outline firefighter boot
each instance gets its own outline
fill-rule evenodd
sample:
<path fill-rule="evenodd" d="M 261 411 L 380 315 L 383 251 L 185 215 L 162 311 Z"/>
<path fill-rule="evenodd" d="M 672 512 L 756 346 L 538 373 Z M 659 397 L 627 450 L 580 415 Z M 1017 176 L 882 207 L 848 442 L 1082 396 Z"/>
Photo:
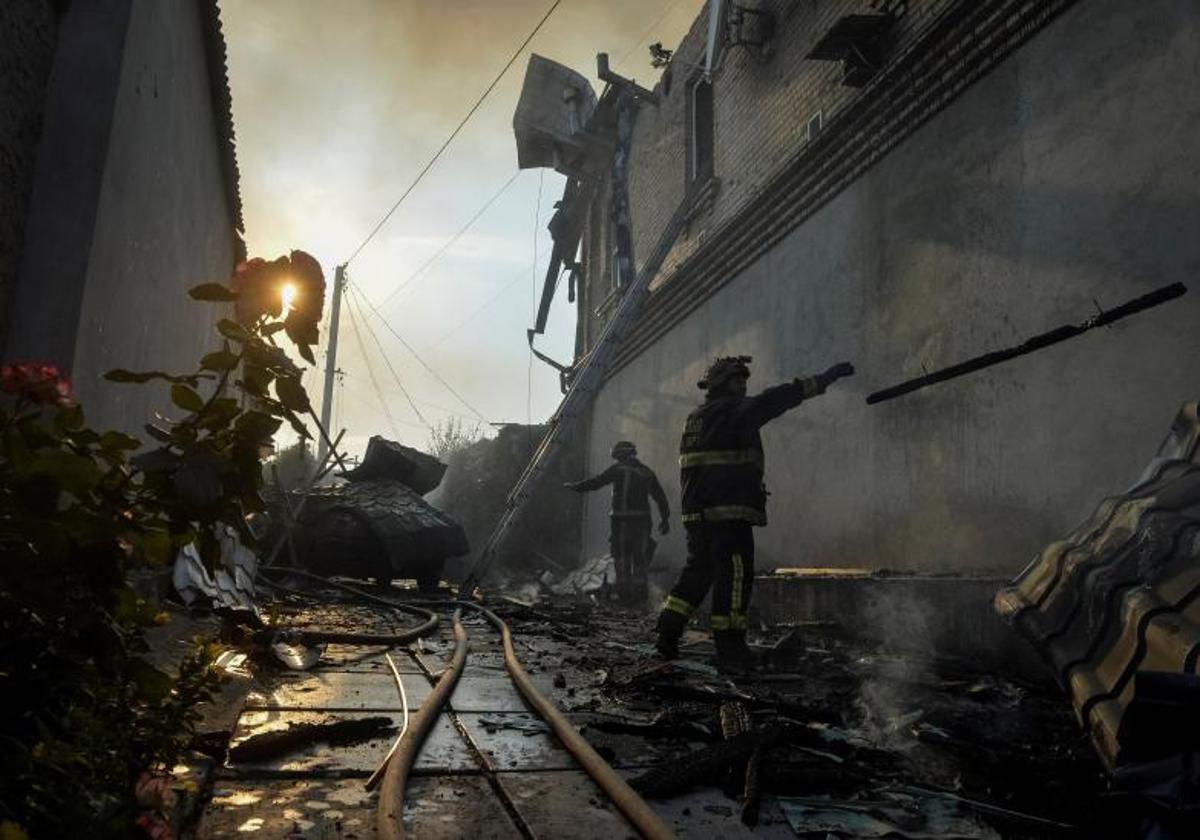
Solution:
<path fill-rule="evenodd" d="M 668 660 L 678 659 L 679 655 L 679 640 L 688 621 L 687 617 L 678 612 L 671 610 L 663 609 L 659 615 L 657 625 L 658 638 L 656 644 L 656 648 L 661 657 Z"/>
<path fill-rule="evenodd" d="M 737 676 L 743 676 L 756 670 L 758 666 L 754 656 L 745 641 L 745 630 L 722 630 L 713 632 L 714 643 L 716 650 L 716 666 L 719 672 Z"/>

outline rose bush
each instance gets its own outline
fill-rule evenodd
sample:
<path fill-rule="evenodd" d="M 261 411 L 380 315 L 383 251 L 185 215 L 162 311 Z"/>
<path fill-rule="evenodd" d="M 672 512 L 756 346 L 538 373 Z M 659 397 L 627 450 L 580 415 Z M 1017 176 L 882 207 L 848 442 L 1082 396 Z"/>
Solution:
<path fill-rule="evenodd" d="M 128 836 L 139 814 L 134 784 L 144 772 L 169 768 L 187 746 L 201 703 L 212 691 L 211 650 L 202 646 L 172 675 L 147 661 L 143 629 L 166 618 L 130 590 L 125 575 L 133 566 L 168 564 L 181 547 L 193 541 L 210 567 L 219 561 L 218 529 L 231 525 L 247 545 L 255 545 L 245 515 L 263 509 L 260 451 L 285 421 L 307 439 L 304 416 L 312 413 L 299 368 L 276 339 L 281 333 L 312 363 L 325 285 L 319 264 L 306 253 L 296 251 L 273 262 L 249 261 L 226 283 L 209 283 L 190 290 L 194 299 L 232 303 L 235 317 L 217 321 L 223 347 L 203 357 L 196 372 L 186 373 L 111 371 L 108 380 L 131 383 L 166 382 L 176 417 L 145 427 L 142 441 L 121 431 L 95 431 L 86 425 L 84 408 L 71 401 L 69 382 L 53 364 L 21 362 L 0 365 L 0 681 L 0 834 L 7 836 Z M 297 305 L 286 313 L 272 299 L 284 277 L 298 288 Z"/>

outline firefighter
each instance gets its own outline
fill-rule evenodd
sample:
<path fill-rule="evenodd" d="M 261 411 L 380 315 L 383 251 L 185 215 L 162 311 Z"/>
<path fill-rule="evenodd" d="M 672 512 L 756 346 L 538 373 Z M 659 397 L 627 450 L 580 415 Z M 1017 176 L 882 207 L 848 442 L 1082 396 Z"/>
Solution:
<path fill-rule="evenodd" d="M 611 505 L 610 545 L 615 564 L 618 601 L 632 605 L 644 604 L 648 590 L 647 572 L 652 551 L 650 497 L 654 499 L 660 515 L 659 532 L 666 535 L 669 531 L 669 508 L 666 496 L 654 472 L 636 458 L 636 447 L 630 441 L 618 441 L 610 452 L 616 462 L 597 476 L 577 482 L 568 482 L 564 486 L 578 492 L 592 491 L 611 484 L 613 488 Z"/>
<path fill-rule="evenodd" d="M 722 357 L 713 361 L 699 387 L 707 392 L 704 402 L 688 416 L 680 446 L 682 509 L 688 553 L 686 563 L 663 606 L 658 619 L 658 652 L 667 659 L 678 657 L 678 641 L 692 613 L 712 588 L 711 622 L 719 669 L 742 674 L 754 665 L 744 638 L 754 572 L 752 527 L 765 525 L 764 457 L 760 431 L 763 425 L 809 398 L 823 393 L 834 380 L 854 374 L 853 365 L 843 362 L 818 375 L 771 387 L 756 396 L 746 397 L 750 356 Z"/>

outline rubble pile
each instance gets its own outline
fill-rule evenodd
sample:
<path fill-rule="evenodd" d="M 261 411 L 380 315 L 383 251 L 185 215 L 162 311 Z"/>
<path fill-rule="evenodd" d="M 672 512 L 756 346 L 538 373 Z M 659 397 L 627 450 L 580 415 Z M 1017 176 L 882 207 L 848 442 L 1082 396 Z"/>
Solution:
<path fill-rule="evenodd" d="M 578 722 L 584 735 L 615 766 L 643 766 L 630 783 L 647 798 L 662 801 L 706 791 L 714 794 L 730 820 L 748 823 L 784 818 L 801 837 L 890 837 L 1035 838 L 1073 836 L 1097 819 L 1092 809 L 1103 784 L 1097 763 L 1053 685 L 975 670 L 967 663 L 892 655 L 831 625 L 765 628 L 757 638 L 770 670 L 733 683 L 708 664 L 713 652 L 705 634 L 688 632 L 680 661 L 665 662 L 653 656 L 651 619 L 638 614 L 560 599 L 531 606 L 509 603 L 505 618 L 525 645 L 521 656 L 527 670 L 551 681 L 557 702 Z M 741 716 L 743 730 L 731 732 L 722 718 Z M 756 800 L 774 803 L 760 814 Z"/>

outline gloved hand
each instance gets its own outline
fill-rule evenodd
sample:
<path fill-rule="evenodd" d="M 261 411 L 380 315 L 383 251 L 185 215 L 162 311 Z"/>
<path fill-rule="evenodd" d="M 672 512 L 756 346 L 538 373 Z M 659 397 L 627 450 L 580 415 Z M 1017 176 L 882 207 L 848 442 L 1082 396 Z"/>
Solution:
<path fill-rule="evenodd" d="M 841 362 L 832 366 L 821 375 L 827 382 L 831 382 L 841 378 L 852 376 L 855 372 L 854 366 L 848 362 Z"/>
<path fill-rule="evenodd" d="M 668 519 L 661 519 L 659 526 L 659 534 L 665 535 L 669 533 L 670 527 Z"/>

